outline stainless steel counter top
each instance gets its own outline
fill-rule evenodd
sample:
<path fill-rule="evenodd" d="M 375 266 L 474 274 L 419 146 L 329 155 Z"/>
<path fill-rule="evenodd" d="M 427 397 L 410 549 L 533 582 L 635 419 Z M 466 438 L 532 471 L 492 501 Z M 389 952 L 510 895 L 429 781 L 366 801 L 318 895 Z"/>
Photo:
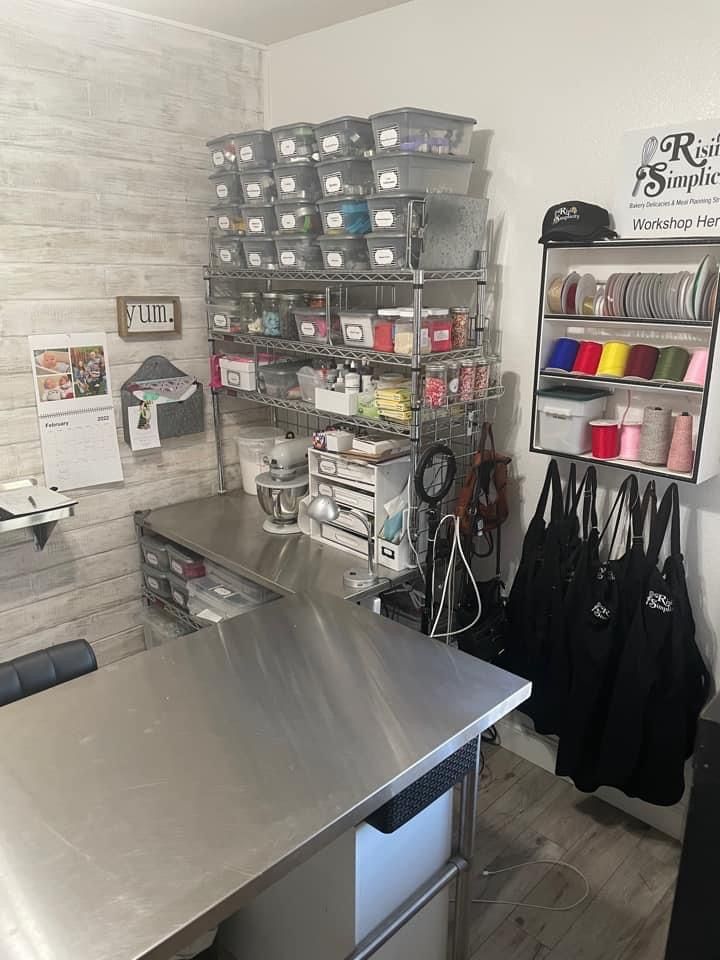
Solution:
<path fill-rule="evenodd" d="M 163 960 L 347 829 L 528 697 L 528 683 L 343 601 L 319 593 L 313 597 L 289 597 L 0 710 L 0 957 L 4 960 Z"/>
<path fill-rule="evenodd" d="M 342 575 L 345 570 L 364 561 L 328 545 L 322 545 L 303 535 L 280 536 L 267 533 L 261 528 L 265 516 L 256 498 L 241 492 L 236 492 L 196 500 L 150 511 L 144 522 L 152 531 L 175 541 L 231 570 L 285 594 L 306 593 L 315 594 L 318 590 L 348 599 L 358 599 L 378 592 L 378 587 L 354 591 L 344 587 Z M 398 572 L 379 566 L 377 570 L 381 589 L 387 588 L 390 583 L 404 579 L 409 571 Z"/>

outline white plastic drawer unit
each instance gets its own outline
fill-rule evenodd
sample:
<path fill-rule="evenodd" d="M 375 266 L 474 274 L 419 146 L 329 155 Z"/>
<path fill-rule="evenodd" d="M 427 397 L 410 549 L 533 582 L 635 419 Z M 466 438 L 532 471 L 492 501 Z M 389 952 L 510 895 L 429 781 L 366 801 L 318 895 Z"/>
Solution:
<path fill-rule="evenodd" d="M 327 456 L 322 454 L 312 459 L 316 466 L 315 473 L 319 476 L 349 480 L 366 485 L 370 490 L 374 489 L 375 483 L 375 473 L 372 466 L 354 462 L 344 459 Z"/>
<path fill-rule="evenodd" d="M 375 505 L 375 501 L 373 497 L 358 491 L 352 488 L 326 482 L 319 480 L 317 488 L 318 494 L 329 496 L 336 500 L 339 505 L 348 507 L 358 509 L 370 514 L 374 513 Z"/>
<path fill-rule="evenodd" d="M 352 552 L 362 556 L 367 556 L 367 537 L 363 537 L 349 531 L 330 524 L 325 523 L 321 525 L 321 539 L 336 545 L 341 546 Z"/>

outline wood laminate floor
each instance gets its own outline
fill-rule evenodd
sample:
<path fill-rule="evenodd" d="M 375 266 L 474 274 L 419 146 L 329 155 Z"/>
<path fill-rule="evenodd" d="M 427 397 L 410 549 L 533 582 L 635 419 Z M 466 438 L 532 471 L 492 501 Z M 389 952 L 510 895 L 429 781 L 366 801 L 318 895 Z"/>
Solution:
<path fill-rule="evenodd" d="M 482 871 L 538 859 L 566 860 L 582 870 L 590 883 L 591 893 L 582 905 L 565 913 L 505 905 L 473 904 L 471 960 L 663 960 L 681 845 L 602 801 L 581 794 L 566 782 L 499 747 L 484 745 L 485 767 L 482 774 L 477 827 L 477 850 L 473 897 L 530 902 L 554 906 L 570 905 L 583 894 L 582 880 L 570 871 L 546 865 L 535 865 L 493 877 L 482 877 Z"/>

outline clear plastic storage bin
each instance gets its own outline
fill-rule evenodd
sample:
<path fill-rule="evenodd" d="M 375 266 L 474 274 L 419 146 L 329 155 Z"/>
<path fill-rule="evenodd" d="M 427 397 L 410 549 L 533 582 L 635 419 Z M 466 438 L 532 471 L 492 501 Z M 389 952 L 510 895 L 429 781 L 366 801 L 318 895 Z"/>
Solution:
<path fill-rule="evenodd" d="M 142 565 L 142 573 L 144 582 L 147 588 L 154 593 L 164 598 L 171 599 L 171 592 L 166 570 L 161 570 L 146 563 Z"/>
<path fill-rule="evenodd" d="M 321 198 L 321 191 L 315 161 L 307 159 L 302 159 L 291 163 L 278 163 L 274 169 L 274 174 L 277 192 L 277 199 L 282 202 L 290 200 L 303 200 L 309 202 L 315 202 Z"/>
<path fill-rule="evenodd" d="M 412 265 L 408 260 L 408 239 L 406 234 L 373 234 L 367 235 L 366 239 L 371 269 L 381 271 L 393 271 L 407 269 Z M 411 257 L 416 258 L 419 247 L 419 240 L 412 237 L 410 242 L 411 250 Z"/>
<path fill-rule="evenodd" d="M 315 131 L 317 144 L 321 159 L 343 157 L 362 157 L 373 148 L 373 139 L 372 124 L 368 119 L 350 116 L 343 116 L 325 122 L 316 126 Z"/>
<path fill-rule="evenodd" d="M 368 204 L 364 199 L 345 197 L 338 199 L 324 199 L 319 202 L 323 232 L 327 235 L 338 235 L 349 234 L 355 236 L 363 236 L 370 231 L 370 216 L 368 210 Z"/>
<path fill-rule="evenodd" d="M 169 572 L 167 578 L 170 588 L 172 601 L 183 610 L 188 610 L 188 590 L 186 580 Z"/>
<path fill-rule="evenodd" d="M 372 159 L 375 186 L 378 193 L 394 192 L 401 193 L 452 193 L 465 195 L 467 193 L 474 161 L 470 159 L 459 157 L 441 157 L 430 154 L 416 153 L 383 153 Z"/>
<path fill-rule="evenodd" d="M 244 238 L 227 234 L 222 234 L 212 238 L 212 245 L 213 255 L 217 263 L 221 269 L 239 269 L 245 266 L 245 259 L 243 249 Z"/>
<path fill-rule="evenodd" d="M 340 320 L 344 341 L 348 346 L 365 347 L 371 349 L 375 348 L 374 328 L 377 323 L 377 315 L 374 311 L 358 310 L 340 312 Z"/>
<path fill-rule="evenodd" d="M 237 153 L 237 164 L 240 171 L 254 167 L 270 168 L 275 161 L 275 153 L 272 135 L 268 130 L 254 130 L 234 135 Z"/>
<path fill-rule="evenodd" d="M 537 394 L 537 446 L 562 454 L 581 455 L 592 449 L 590 421 L 603 416 L 608 396 L 605 392 L 573 387 L 542 389 Z"/>
<path fill-rule="evenodd" d="M 257 370 L 257 388 L 259 392 L 269 397 L 277 399 L 300 399 L 300 391 L 297 373 L 302 364 L 298 363 L 283 362 L 275 364 L 268 364 Z"/>
<path fill-rule="evenodd" d="M 246 234 L 249 236 L 270 236 L 277 230 L 277 226 L 275 209 L 273 205 L 254 205 L 252 206 L 243 206 L 242 209 L 246 227 Z"/>
<path fill-rule="evenodd" d="M 219 202 L 225 204 L 242 204 L 243 200 L 243 191 L 240 176 L 237 172 L 230 171 L 214 174 L 209 177 L 211 183 L 216 197 Z"/>
<path fill-rule="evenodd" d="M 227 134 L 207 141 L 205 145 L 209 148 L 211 168 L 215 172 L 224 172 L 235 171 L 237 168 L 237 134 Z"/>
<path fill-rule="evenodd" d="M 188 582 L 188 604 L 190 612 L 200 619 L 217 622 L 237 616 L 252 609 L 258 605 L 256 601 L 252 600 L 243 592 L 239 590 L 225 577 L 221 578 L 207 576 Z"/>
<path fill-rule="evenodd" d="M 278 259 L 275 241 L 270 238 L 264 238 L 260 237 L 251 239 L 246 237 L 243 242 L 243 248 L 245 255 L 247 266 L 253 269 L 274 270 L 278 269 Z"/>
<path fill-rule="evenodd" d="M 275 127 L 271 130 L 278 162 L 282 162 L 285 159 L 300 157 L 310 157 L 317 151 L 314 125 L 304 122 Z"/>
<path fill-rule="evenodd" d="M 422 194 L 396 193 L 387 193 L 370 196 L 367 201 L 372 232 L 388 233 L 407 233 L 409 222 L 411 234 L 416 235 L 423 224 L 424 208 L 423 198 Z"/>
<path fill-rule="evenodd" d="M 245 170 L 239 174 L 246 205 L 265 205 L 272 204 L 276 196 L 276 187 L 273 172 L 270 168 Z"/>
<path fill-rule="evenodd" d="M 308 237 L 302 234 L 288 235 L 276 237 L 277 256 L 280 269 L 304 271 L 321 270 L 323 265 L 322 254 L 315 237 Z"/>
<path fill-rule="evenodd" d="M 308 366 L 304 366 L 299 370 L 297 376 L 302 398 L 304 401 L 314 403 L 316 387 L 324 387 L 325 381 L 320 372 Z"/>
<path fill-rule="evenodd" d="M 336 314 L 331 314 L 331 326 L 328 325 L 327 318 L 324 310 L 313 309 L 314 308 L 295 308 L 294 313 L 299 339 L 303 341 L 326 344 L 340 342 L 341 330 L 339 319 Z"/>
<path fill-rule="evenodd" d="M 234 299 L 214 299 L 208 305 L 208 314 L 211 328 L 219 333 L 242 334 L 260 331 L 253 328 L 261 314 L 260 305 L 260 293 L 243 291 Z"/>
<path fill-rule="evenodd" d="M 376 151 L 399 150 L 440 155 L 468 156 L 471 146 L 472 132 L 477 120 L 473 118 L 414 108 L 399 108 L 394 110 L 386 111 L 370 116 Z"/>
<path fill-rule="evenodd" d="M 303 234 L 316 237 L 322 230 L 322 223 L 318 207 L 315 203 L 310 203 L 303 201 L 290 200 L 286 202 L 276 202 L 275 207 L 278 231 L 287 234 Z"/>
<path fill-rule="evenodd" d="M 183 547 L 172 544 L 168 544 L 168 551 L 169 563 L 171 573 L 178 577 L 185 579 L 189 579 L 204 576 L 206 571 L 203 557 L 198 554 Z"/>
<path fill-rule="evenodd" d="M 215 218 L 216 225 L 218 232 L 228 235 L 232 235 L 241 236 L 245 234 L 246 225 L 244 217 L 242 213 L 242 207 L 238 204 L 225 204 L 212 207 L 212 213 Z"/>
<path fill-rule="evenodd" d="M 347 236 L 322 236 L 317 239 L 322 251 L 323 264 L 327 270 L 335 270 L 349 272 L 358 272 L 367 271 L 370 265 L 367 246 L 364 237 Z"/>
<path fill-rule="evenodd" d="M 367 159 L 354 157 L 342 159 L 338 158 L 322 161 L 317 164 L 317 169 L 324 198 L 331 198 L 342 196 L 365 196 L 373 193 L 373 175 L 371 162 Z"/>
<path fill-rule="evenodd" d="M 140 538 L 141 550 L 145 564 L 158 570 L 169 570 L 169 560 L 167 552 L 167 542 L 151 535 L 145 535 Z"/>

